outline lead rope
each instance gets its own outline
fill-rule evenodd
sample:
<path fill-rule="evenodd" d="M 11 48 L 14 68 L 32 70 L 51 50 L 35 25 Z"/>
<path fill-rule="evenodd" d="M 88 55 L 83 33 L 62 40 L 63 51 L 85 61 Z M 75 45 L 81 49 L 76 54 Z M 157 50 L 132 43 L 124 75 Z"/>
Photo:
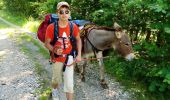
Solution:
<path fill-rule="evenodd" d="M 101 59 L 110 58 L 110 56 L 105 56 L 107 57 L 94 58 L 82 58 L 81 61 L 94 60 Z M 73 65 L 78 61 L 74 60 L 73 63 L 69 64 L 66 64 L 64 63 L 65 66 L 69 67 Z"/>

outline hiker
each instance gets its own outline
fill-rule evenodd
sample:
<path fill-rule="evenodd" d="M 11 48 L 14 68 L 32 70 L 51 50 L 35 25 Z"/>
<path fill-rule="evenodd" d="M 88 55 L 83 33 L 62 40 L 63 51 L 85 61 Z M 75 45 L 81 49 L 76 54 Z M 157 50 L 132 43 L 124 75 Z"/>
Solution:
<path fill-rule="evenodd" d="M 70 53 L 72 49 L 72 47 L 71 42 L 69 38 L 70 34 L 70 24 L 69 20 L 71 12 L 70 11 L 70 5 L 66 2 L 59 2 L 57 5 L 56 10 L 57 8 L 56 12 L 59 18 L 57 23 L 58 25 L 58 35 L 59 37 L 54 46 L 53 47 L 50 43 L 53 41 L 54 35 L 54 29 L 55 25 L 54 23 L 49 25 L 47 28 L 45 38 L 45 46 L 49 51 L 53 52 L 57 55 L 54 60 L 55 62 L 53 63 L 52 70 L 52 96 L 54 100 L 59 100 L 59 98 L 61 98 L 58 94 L 59 91 L 58 90 L 61 85 L 61 84 L 64 84 L 64 91 L 66 94 L 66 96 L 67 100 L 73 100 L 73 88 L 74 84 L 73 80 L 74 70 L 74 66 L 66 66 L 65 70 L 63 72 L 63 68 L 64 64 L 71 64 L 75 61 L 77 62 L 81 61 L 81 50 L 82 46 L 80 37 L 79 32 L 79 28 L 75 25 L 77 24 L 73 24 L 73 36 L 74 36 L 76 40 L 77 50 L 77 55 L 74 60 L 73 56 Z M 54 52 L 53 50 L 55 46 L 58 48 L 54 50 Z M 63 79 L 63 83 L 62 83 L 62 79 Z M 67 63 L 66 61 L 67 59 Z"/>

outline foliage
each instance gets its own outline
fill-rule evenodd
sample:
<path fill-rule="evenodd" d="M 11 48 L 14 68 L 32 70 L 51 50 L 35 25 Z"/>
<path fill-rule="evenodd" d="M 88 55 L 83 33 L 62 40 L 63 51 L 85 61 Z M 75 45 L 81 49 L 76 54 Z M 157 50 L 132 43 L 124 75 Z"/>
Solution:
<path fill-rule="evenodd" d="M 0 10 L 0 14 L 1 12 L 0 17 L 1 17 L 15 24 L 16 25 L 23 26 L 27 21 L 27 19 L 23 16 L 20 15 L 20 16 L 13 14 L 7 11 Z"/>
<path fill-rule="evenodd" d="M 35 32 L 36 33 L 40 24 L 40 22 L 32 20 L 31 19 L 33 18 L 31 18 L 27 21 L 26 25 L 25 23 L 23 27 L 28 30 L 32 32 Z"/>
<path fill-rule="evenodd" d="M 3 2 L 4 1 L 0 0 L 0 10 L 4 9 L 3 8 Z"/>
<path fill-rule="evenodd" d="M 3 2 L 5 6 L 6 9 L 12 13 L 14 13 L 23 15 L 26 14 L 24 15 L 29 15 L 31 11 L 29 4 L 29 2 L 24 0 L 3 0 Z"/>
<path fill-rule="evenodd" d="M 10 26 L 5 24 L 4 24 L 1 20 L 0 25 L 0 29 L 7 28 Z"/>

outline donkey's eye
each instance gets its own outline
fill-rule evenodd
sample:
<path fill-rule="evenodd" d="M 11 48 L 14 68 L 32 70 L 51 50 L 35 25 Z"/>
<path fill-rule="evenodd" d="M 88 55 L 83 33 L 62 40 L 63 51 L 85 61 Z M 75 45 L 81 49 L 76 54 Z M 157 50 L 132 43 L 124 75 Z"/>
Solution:
<path fill-rule="evenodd" d="M 129 46 L 129 44 L 127 43 L 124 45 Z"/>

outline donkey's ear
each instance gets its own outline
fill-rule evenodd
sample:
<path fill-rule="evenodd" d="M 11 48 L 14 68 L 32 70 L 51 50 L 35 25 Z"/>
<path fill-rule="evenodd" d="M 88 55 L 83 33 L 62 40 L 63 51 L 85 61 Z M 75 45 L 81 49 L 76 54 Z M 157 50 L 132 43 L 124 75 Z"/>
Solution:
<path fill-rule="evenodd" d="M 121 31 L 122 29 L 122 27 L 117 23 L 115 21 L 113 26 L 116 31 Z"/>

